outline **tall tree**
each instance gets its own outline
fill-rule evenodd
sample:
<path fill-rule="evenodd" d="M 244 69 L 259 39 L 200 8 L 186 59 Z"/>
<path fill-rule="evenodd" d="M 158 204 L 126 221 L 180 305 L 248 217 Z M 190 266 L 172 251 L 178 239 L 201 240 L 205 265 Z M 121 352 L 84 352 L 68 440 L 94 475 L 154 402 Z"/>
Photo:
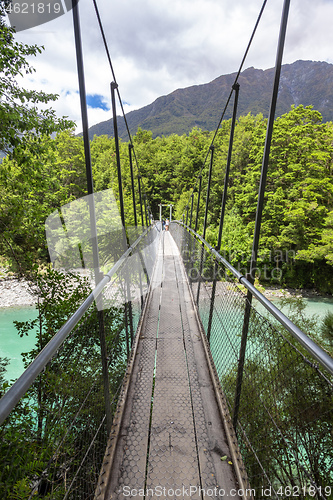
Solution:
<path fill-rule="evenodd" d="M 27 56 L 36 56 L 41 53 L 44 47 L 24 44 L 16 41 L 14 37 L 15 29 L 6 25 L 6 9 L 11 2 L 7 0 L 0 0 L 0 151 L 14 155 L 20 151 L 20 147 L 30 141 L 30 147 L 38 151 L 39 139 L 42 134 L 50 134 L 56 131 L 72 127 L 74 123 L 64 119 L 57 119 L 55 111 L 51 109 L 39 109 L 38 104 L 44 105 L 51 101 L 55 101 L 58 96 L 54 94 L 49 94 L 39 91 L 22 88 L 17 81 L 19 77 L 31 74 L 36 70 L 27 62 Z"/>
<path fill-rule="evenodd" d="M 30 151 L 29 146 L 21 147 L 20 160 L 6 157 L 0 165 L 0 253 L 7 259 L 8 263 L 14 264 L 14 269 L 23 273 L 29 272 L 36 262 L 44 262 L 48 259 L 45 234 L 45 221 L 52 212 L 69 202 L 86 194 L 83 145 L 82 138 L 73 137 L 70 132 L 58 133 L 55 139 L 45 136 L 40 140 L 38 155 Z"/>

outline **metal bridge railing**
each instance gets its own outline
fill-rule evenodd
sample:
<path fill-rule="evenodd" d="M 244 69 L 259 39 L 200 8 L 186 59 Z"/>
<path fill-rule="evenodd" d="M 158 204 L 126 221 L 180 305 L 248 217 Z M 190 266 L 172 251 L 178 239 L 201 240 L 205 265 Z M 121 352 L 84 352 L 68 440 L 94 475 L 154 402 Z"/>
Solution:
<path fill-rule="evenodd" d="M 66 322 L 21 376 L 0 400 L 0 451 L 2 459 L 0 471 L 0 498 L 5 499 L 25 499 L 38 497 L 57 499 L 75 499 L 79 500 L 93 498 L 108 438 L 106 411 L 112 415 L 116 408 L 118 393 L 122 383 L 132 343 L 146 299 L 155 258 L 159 233 L 156 228 L 148 228 L 124 254 L 71 318 Z M 101 360 L 98 311 L 94 301 L 103 299 L 103 315 L 108 365 L 110 405 L 106 408 L 105 401 L 105 390 Z"/>
<path fill-rule="evenodd" d="M 226 398 L 251 486 L 258 498 L 333 498 L 332 432 L 333 412 L 333 359 L 292 323 L 239 273 L 200 237 L 184 225 L 172 223 L 170 229 L 182 255 L 194 299 L 197 303 L 199 318 L 209 339 L 211 352 L 224 394 Z M 248 303 L 243 284 L 275 316 L 270 322 Z M 247 346 L 242 345 L 244 325 L 247 321 Z"/>

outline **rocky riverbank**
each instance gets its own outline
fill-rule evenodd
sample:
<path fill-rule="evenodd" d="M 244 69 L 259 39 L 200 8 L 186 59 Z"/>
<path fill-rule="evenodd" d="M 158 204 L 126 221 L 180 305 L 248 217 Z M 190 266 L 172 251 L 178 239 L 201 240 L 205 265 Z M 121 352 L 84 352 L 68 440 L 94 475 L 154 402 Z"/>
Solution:
<path fill-rule="evenodd" d="M 269 300 L 275 299 L 297 297 L 309 298 L 313 298 L 328 297 L 328 295 L 325 295 L 313 289 L 297 289 L 285 288 L 283 289 L 279 287 L 274 287 L 266 287 L 263 293 Z"/>
<path fill-rule="evenodd" d="M 22 279 L 13 278 L 0 279 L 0 308 L 6 307 L 21 306 L 25 306 L 34 305 L 36 301 L 28 282 Z"/>
<path fill-rule="evenodd" d="M 35 304 L 36 300 L 30 285 L 26 280 L 18 278 L 9 274 L 6 269 L 0 267 L 0 308 L 18 306 L 31 306 Z"/>
<path fill-rule="evenodd" d="M 30 286 L 27 281 L 13 276 L 9 276 L 4 269 L 0 269 L 0 308 L 6 307 L 35 305 L 36 299 Z M 302 289 L 298 290 L 286 288 L 285 290 L 278 287 L 267 287 L 263 292 L 266 297 L 270 300 L 278 299 L 284 297 L 303 297 L 307 298 L 312 297 L 322 297 L 323 295 L 313 290 Z"/>

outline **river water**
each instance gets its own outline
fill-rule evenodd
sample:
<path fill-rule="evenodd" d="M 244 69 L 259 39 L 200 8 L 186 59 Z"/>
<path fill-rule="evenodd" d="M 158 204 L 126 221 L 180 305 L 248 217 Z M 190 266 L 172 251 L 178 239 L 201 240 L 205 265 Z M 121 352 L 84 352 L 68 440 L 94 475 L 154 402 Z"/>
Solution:
<path fill-rule="evenodd" d="M 302 298 L 306 305 L 305 314 L 308 316 L 318 315 L 318 319 L 320 320 L 324 318 L 327 312 L 333 313 L 333 297 L 317 297 L 313 298 Z M 261 313 L 267 310 L 260 304 L 255 299 L 253 302 L 254 307 Z M 271 299 L 275 306 L 279 308 L 279 298 L 275 299 Z M 286 315 L 288 310 L 281 309 Z"/>
<path fill-rule="evenodd" d="M 37 317 L 37 311 L 33 305 L 28 307 L 12 307 L 0 308 L 0 357 L 7 357 L 10 361 L 7 370 L 6 376 L 7 380 L 13 381 L 23 373 L 24 369 L 21 353 L 29 351 L 34 346 L 35 340 L 35 335 L 32 331 L 30 335 L 22 338 L 19 337 L 13 321 L 24 321 L 31 320 Z M 304 299 L 306 304 L 305 314 L 310 315 L 317 314 L 319 319 L 323 318 L 328 310 L 333 313 L 333 298 L 321 298 L 308 298 Z M 258 308 L 259 312 L 263 312 L 264 308 L 259 304 L 255 304 L 255 307 Z M 277 298 L 273 303 L 279 308 L 279 302 Z"/>
<path fill-rule="evenodd" d="M 37 309 L 33 306 L 22 306 L 18 307 L 10 307 L 0 308 L 0 358 L 8 358 L 10 362 L 7 366 L 6 379 L 11 381 L 16 379 L 23 373 L 24 369 L 21 353 L 29 351 L 34 346 L 35 340 L 35 333 L 32 332 L 27 336 L 20 338 L 13 321 L 25 321 L 35 319 L 37 316 Z"/>

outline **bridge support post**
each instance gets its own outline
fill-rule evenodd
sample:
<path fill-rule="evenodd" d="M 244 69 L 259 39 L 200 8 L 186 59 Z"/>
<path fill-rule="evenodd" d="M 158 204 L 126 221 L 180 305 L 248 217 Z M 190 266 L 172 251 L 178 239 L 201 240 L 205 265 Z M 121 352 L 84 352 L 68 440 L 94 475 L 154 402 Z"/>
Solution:
<path fill-rule="evenodd" d="M 88 121 L 86 97 L 82 50 L 81 35 L 78 6 L 78 1 L 72 0 L 73 21 L 77 63 L 81 109 L 86 169 L 87 187 L 89 196 L 90 225 L 93 251 L 93 262 L 95 273 L 95 283 L 98 284 L 101 278 L 99 262 L 98 242 L 97 235 L 95 206 L 94 203 L 94 190 L 91 163 Z M 104 314 L 100 303 L 96 303 L 99 328 L 99 333 L 101 348 L 101 358 L 103 379 L 104 395 L 107 428 L 108 434 L 111 430 L 112 421 L 111 410 L 111 401 L 109 387 L 109 381 L 107 355 L 107 351 L 105 335 Z"/>
<path fill-rule="evenodd" d="M 124 235 L 124 239 L 126 242 L 125 218 L 124 205 L 122 183 L 122 179 L 120 158 L 119 145 L 119 141 L 117 121 L 116 106 L 115 95 L 115 91 L 118 87 L 117 82 L 111 82 L 111 99 L 113 115 L 113 123 L 115 144 L 117 167 L 118 185 L 119 195 L 120 211 L 121 219 Z M 126 247 L 124 245 L 124 250 Z"/>
<path fill-rule="evenodd" d="M 216 249 L 219 253 L 220 251 L 225 210 L 229 177 L 230 168 L 232 153 L 234 134 L 235 126 L 236 122 L 238 101 L 239 91 L 239 84 L 237 83 L 233 85 L 233 89 L 235 92 L 232 121 L 229 142 L 229 146 L 224 183 L 223 198 L 222 196 L 221 213 L 219 227 L 218 241 Z M 213 312 L 215 299 L 217 280 L 217 276 L 218 266 L 217 261 L 214 266 L 213 284 L 211 296 L 210 307 L 207 331 L 207 337 L 208 341 L 210 341 L 212 322 Z"/>
<path fill-rule="evenodd" d="M 162 205 L 160 202 L 159 207 L 159 220 L 162 226 Z"/>
<path fill-rule="evenodd" d="M 208 215 L 208 211 L 210 192 L 211 181 L 213 162 L 215 145 L 211 145 L 210 147 L 211 153 L 210 164 L 208 178 L 207 190 L 206 197 L 205 214 L 204 218 L 203 235 L 202 234 L 204 240 L 205 239 L 207 224 Z"/>
<path fill-rule="evenodd" d="M 141 220 L 141 224 L 143 228 L 144 226 L 144 219 L 143 214 L 142 201 L 141 184 L 141 176 L 139 173 L 138 178 L 139 196 L 140 206 Z"/>
<path fill-rule="evenodd" d="M 276 60 L 274 82 L 266 134 L 258 198 L 255 226 L 250 268 L 249 280 L 254 282 L 255 276 L 257 257 L 259 243 L 260 231 L 267 175 L 269 157 L 272 137 L 275 113 L 281 70 L 284 45 L 286 33 L 290 3 L 290 0 L 284 0 Z M 233 425 L 236 433 L 239 411 L 246 349 L 251 310 L 252 298 L 252 294 L 248 290 L 245 309 L 238 368 L 233 415 Z"/>
<path fill-rule="evenodd" d="M 219 227 L 218 240 L 216 249 L 218 252 L 220 251 L 224 219 L 227 196 L 230 168 L 232 154 L 234 135 L 237 113 L 238 102 L 239 92 L 239 84 L 237 83 L 233 85 L 233 89 L 235 92 L 232 121 L 230 134 L 227 161 L 225 174 L 223 196 L 222 195 L 221 211 Z"/>
<path fill-rule="evenodd" d="M 200 207 L 200 200 L 202 184 L 202 176 L 200 173 L 199 179 L 199 183 L 198 196 L 197 205 L 196 216 L 195 227 L 194 231 L 197 232 L 198 226 L 199 213 Z"/>
<path fill-rule="evenodd" d="M 207 190 L 206 199 L 205 214 L 204 218 L 203 233 L 202 237 L 205 239 L 206 230 L 208 215 L 208 208 L 209 202 L 210 190 L 212 171 L 213 164 L 214 152 L 215 147 L 212 144 L 210 147 L 211 153 L 210 164 L 208 176 Z M 201 280 L 201 276 L 203 265 L 204 244 L 203 246 L 202 244 L 201 256 L 200 260 L 199 277 L 197 293 L 197 304 L 199 307 L 200 286 Z"/>
<path fill-rule="evenodd" d="M 117 82 L 111 82 L 111 97 L 113 116 L 113 120 L 115 144 L 116 153 L 117 169 L 118 183 L 119 195 L 120 209 L 122 228 L 123 248 L 124 252 L 130 245 L 126 230 L 124 205 L 121 168 L 119 146 L 119 140 L 116 109 L 115 92 L 118 87 Z M 131 345 L 133 340 L 133 327 L 132 306 L 129 279 L 126 272 L 125 278 L 126 284 L 126 290 L 124 293 L 124 310 L 126 334 L 127 354 L 129 358 L 129 349 L 130 345 L 129 338 L 129 329 L 130 331 Z M 135 202 L 134 185 L 132 161 L 131 150 L 131 146 L 129 149 L 131 170 L 131 174 L 133 198 L 133 204 L 135 210 Z"/>
<path fill-rule="evenodd" d="M 193 212 L 194 196 L 194 191 L 191 196 L 191 205 L 190 218 L 189 225 L 191 228 L 192 222 Z"/>
<path fill-rule="evenodd" d="M 148 220 L 147 203 L 146 194 L 144 192 L 144 207 L 145 211 L 146 227 L 150 226 L 149 225 Z"/>
<path fill-rule="evenodd" d="M 130 165 L 131 179 L 132 195 L 133 201 L 134 219 L 134 223 L 137 228 L 137 221 L 136 202 L 135 192 L 134 181 L 133 165 L 132 156 L 132 152 L 133 146 L 130 142 L 129 147 L 129 159 Z"/>
<path fill-rule="evenodd" d="M 175 205 L 171 204 L 169 206 L 170 213 L 169 218 L 170 225 L 172 221 L 172 207 Z"/>

